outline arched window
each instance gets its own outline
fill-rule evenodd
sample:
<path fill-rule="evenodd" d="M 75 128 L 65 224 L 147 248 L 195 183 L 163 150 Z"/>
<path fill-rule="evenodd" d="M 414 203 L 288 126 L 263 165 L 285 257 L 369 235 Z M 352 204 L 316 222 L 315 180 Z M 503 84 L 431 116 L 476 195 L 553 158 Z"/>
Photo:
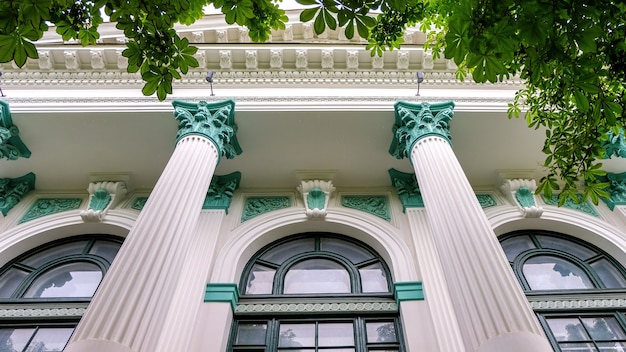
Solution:
<path fill-rule="evenodd" d="M 361 351 L 403 351 L 401 333 L 397 316 L 397 308 L 393 303 L 392 284 L 388 268 L 377 253 L 364 244 L 345 237 L 326 233 L 307 233 L 280 240 L 258 251 L 245 267 L 240 284 L 240 299 L 231 335 L 230 349 L 234 351 L 302 351 L 352 352 Z"/>
<path fill-rule="evenodd" d="M 45 244 L 19 256 L 0 269 L 0 304 L 4 308 L 5 315 L 0 316 L 0 351 L 62 351 L 70 337 L 82 313 L 101 282 L 122 243 L 122 238 L 105 235 L 87 235 L 73 237 Z"/>
<path fill-rule="evenodd" d="M 547 231 L 527 230 L 506 234 L 499 239 L 514 272 L 518 279 L 556 351 L 571 352 L 626 352 L 626 310 L 623 305 L 616 305 L 610 302 L 618 302 L 626 297 L 626 270 L 608 254 L 593 245 L 562 234 Z"/>

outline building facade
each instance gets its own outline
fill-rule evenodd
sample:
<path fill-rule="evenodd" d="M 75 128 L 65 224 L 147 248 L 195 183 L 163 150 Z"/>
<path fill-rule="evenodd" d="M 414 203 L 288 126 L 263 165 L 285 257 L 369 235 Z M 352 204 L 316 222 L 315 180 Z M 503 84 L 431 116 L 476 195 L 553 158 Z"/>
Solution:
<path fill-rule="evenodd" d="M 0 351 L 142 352 L 163 351 L 529 351 L 626 351 L 626 162 L 616 155 L 604 161 L 612 197 L 597 204 L 569 202 L 559 208 L 555 200 L 533 194 L 542 171 L 544 131 L 526 129 L 524 120 L 507 119 L 507 106 L 522 82 L 482 85 L 455 80 L 454 65 L 423 50 L 423 33 L 408 31 L 403 49 L 372 58 L 358 37 L 348 41 L 340 30 L 314 35 L 312 26 L 295 21 L 296 13 L 292 22 L 265 44 L 251 43 L 245 29 L 225 26 L 223 16 L 209 16 L 190 27 L 177 29 L 200 48 L 196 56 L 201 66 L 185 75 L 165 102 L 141 95 L 141 76 L 127 73 L 121 34 L 105 23 L 100 44 L 86 49 L 51 35 L 38 44 L 39 57 L 22 68 L 2 64 L 0 207 Z M 613 150 L 622 150 L 624 140 L 617 138 Z"/>

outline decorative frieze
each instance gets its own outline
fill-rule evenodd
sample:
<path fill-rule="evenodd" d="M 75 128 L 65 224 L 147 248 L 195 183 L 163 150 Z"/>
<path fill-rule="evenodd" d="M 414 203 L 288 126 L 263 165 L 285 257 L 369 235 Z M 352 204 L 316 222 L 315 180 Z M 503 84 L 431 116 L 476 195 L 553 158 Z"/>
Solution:
<path fill-rule="evenodd" d="M 316 180 L 310 180 L 308 181 L 301 181 L 301 183 L 297 189 L 302 194 L 305 206 L 305 213 L 309 218 L 316 219 L 324 218 L 326 216 L 329 199 L 336 188 L 332 185 L 332 181 Z"/>
<path fill-rule="evenodd" d="M 345 195 L 341 197 L 341 202 L 342 206 L 366 212 L 381 218 L 387 221 L 391 221 L 391 215 L 388 198 L 386 196 L 368 195 Z"/>
<path fill-rule="evenodd" d="M 229 50 L 220 50 L 219 53 L 219 60 L 220 68 L 223 69 L 231 69 L 232 67 L 232 52 Z"/>
<path fill-rule="evenodd" d="M 308 314 L 321 313 L 355 313 L 398 312 L 398 303 L 386 300 L 379 301 L 338 302 L 326 302 L 322 301 L 318 302 L 294 303 L 265 303 L 239 302 L 236 307 L 235 313 L 240 314 L 291 314 L 300 312 Z"/>
<path fill-rule="evenodd" d="M 296 54 L 295 67 L 298 69 L 303 69 L 307 68 L 308 64 L 308 51 L 303 49 L 298 49 L 300 50 L 296 50 Z"/>
<path fill-rule="evenodd" d="M 283 51 L 280 49 L 273 49 L 271 50 L 270 51 L 270 67 L 274 69 L 277 69 L 282 68 L 283 64 Z"/>
<path fill-rule="evenodd" d="M 390 175 L 392 184 L 396 189 L 399 197 L 403 205 L 403 212 L 405 212 L 407 207 L 424 207 L 424 203 L 422 197 L 416 177 L 414 173 L 406 173 L 393 169 L 389 169 L 388 171 Z"/>
<path fill-rule="evenodd" d="M 245 53 L 245 64 L 247 69 L 257 69 L 258 67 L 257 50 L 246 50 Z"/>
<path fill-rule="evenodd" d="M 334 53 L 332 49 L 323 49 L 321 53 L 321 65 L 323 69 L 333 69 L 334 65 Z"/>
<path fill-rule="evenodd" d="M 234 172 L 230 174 L 221 176 L 215 174 L 213 177 L 205 198 L 202 209 L 223 209 L 227 214 L 234 192 L 239 186 L 241 178 L 241 172 Z"/>
<path fill-rule="evenodd" d="M 497 205 L 497 202 L 494 196 L 490 194 L 476 194 L 477 199 L 480 205 L 483 209 L 495 206 Z"/>
<path fill-rule="evenodd" d="M 35 187 L 35 173 L 29 173 L 25 175 L 14 179 L 6 178 L 0 179 L 0 211 L 5 217 L 11 209 L 17 204 L 18 204 L 24 195 Z"/>
<path fill-rule="evenodd" d="M 359 51 L 355 50 L 348 50 L 346 53 L 346 67 L 347 69 L 356 70 L 359 68 Z"/>
<path fill-rule="evenodd" d="M 26 213 L 19 221 L 19 223 L 23 223 L 32 220 L 45 216 L 66 211 L 78 209 L 83 200 L 79 198 L 41 198 L 36 201 Z"/>
<path fill-rule="evenodd" d="M 286 196 L 252 196 L 245 199 L 241 220 L 241 222 L 244 222 L 262 214 L 276 210 L 287 208 L 291 206 L 291 199 Z"/>
<path fill-rule="evenodd" d="M 76 307 L 38 307 L 32 306 L 28 307 L 24 307 L 20 306 L 4 306 L 0 307 L 0 319 L 18 319 L 22 318 L 29 319 L 54 318 L 80 317 L 86 312 L 86 306 Z"/>
<path fill-rule="evenodd" d="M 81 218 L 86 222 L 101 222 L 104 218 L 109 209 L 113 208 L 125 197 L 127 190 L 125 182 L 115 181 L 105 181 L 103 182 L 93 182 L 89 184 L 88 191 L 90 195 L 88 209 L 81 211 Z"/>
<path fill-rule="evenodd" d="M 0 100 L 0 158 L 6 158 L 10 160 L 16 160 L 21 157 L 25 158 L 29 158 L 31 154 L 30 150 L 28 149 L 19 136 L 19 131 L 17 126 L 13 125 L 11 114 L 8 103 L 4 101 Z"/>
<path fill-rule="evenodd" d="M 543 208 L 537 205 L 534 192 L 537 188 L 535 179 L 503 179 L 500 188 L 503 193 L 512 204 L 516 204 L 522 213 L 526 218 L 537 218 L 541 216 L 543 212 Z"/>
<path fill-rule="evenodd" d="M 569 311 L 573 310 L 594 309 L 622 309 L 626 308 L 626 298 L 581 298 L 579 299 L 555 300 L 531 300 L 530 303 L 531 307 L 535 310 L 565 310 Z"/>
<path fill-rule="evenodd" d="M 572 199 L 568 198 L 562 206 L 563 207 L 583 212 L 596 217 L 600 217 L 598 213 L 592 205 L 587 201 L 582 201 L 582 195 L 578 193 L 577 198 L 578 202 L 573 201 Z M 556 206 L 558 206 L 559 202 L 559 194 L 553 194 L 551 198 L 548 198 L 544 195 L 542 198 L 546 204 Z"/>

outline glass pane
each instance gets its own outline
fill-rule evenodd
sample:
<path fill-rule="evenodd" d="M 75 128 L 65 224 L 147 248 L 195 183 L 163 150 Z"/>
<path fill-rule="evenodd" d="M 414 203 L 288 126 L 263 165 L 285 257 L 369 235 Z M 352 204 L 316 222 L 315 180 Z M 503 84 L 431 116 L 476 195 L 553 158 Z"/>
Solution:
<path fill-rule="evenodd" d="M 5 329 L 0 329 L 0 351 L 5 352 L 19 352 L 23 351 L 35 330 L 34 328 Z"/>
<path fill-rule="evenodd" d="M 111 264 L 116 255 L 120 248 L 121 244 L 113 242 L 103 241 L 97 241 L 91 249 L 89 253 L 92 254 L 97 255 L 106 259 Z"/>
<path fill-rule="evenodd" d="M 382 263 L 378 263 L 359 269 L 359 271 L 361 278 L 362 290 L 364 293 L 379 292 L 389 292 L 389 289 L 386 276 L 381 264 Z"/>
<path fill-rule="evenodd" d="M 582 269 L 573 263 L 561 258 L 550 256 L 538 256 L 531 258 L 524 263 L 523 268 L 523 272 L 526 279 L 532 290 L 579 289 L 594 288 L 594 286 Z"/>
<path fill-rule="evenodd" d="M 586 341 L 590 340 L 589 336 L 588 336 L 579 320 L 576 318 L 550 318 L 546 319 L 553 335 L 557 341 Z"/>
<path fill-rule="evenodd" d="M 595 271 L 607 288 L 621 288 L 626 287 L 626 280 L 622 274 L 606 259 L 601 259 L 591 264 L 591 266 Z"/>
<path fill-rule="evenodd" d="M 583 318 L 581 319 L 585 326 L 592 339 L 597 340 L 622 340 L 626 339 L 626 335 L 619 325 L 616 319 L 612 317 L 595 317 L 591 318 Z"/>
<path fill-rule="evenodd" d="M 237 330 L 236 336 L 235 345 L 265 345 L 267 325 L 265 324 L 239 324 Z"/>
<path fill-rule="evenodd" d="M 295 265 L 289 270 L 285 276 L 284 285 L 284 294 L 323 293 L 351 293 L 350 277 L 345 268 L 336 262 L 324 259 L 311 259 L 299 263 Z"/>
<path fill-rule="evenodd" d="M 45 352 L 62 351 L 67 343 L 74 329 L 72 328 L 40 328 L 37 332 L 25 352 Z"/>
<path fill-rule="evenodd" d="M 278 352 L 316 352 L 316 350 L 314 349 L 305 349 L 299 348 L 295 347 L 297 348 L 290 348 L 278 349 Z"/>
<path fill-rule="evenodd" d="M 322 347 L 327 346 L 354 346 L 354 340 L 353 323 L 320 323 L 318 326 L 318 346 Z"/>
<path fill-rule="evenodd" d="M 313 238 L 306 238 L 285 243 L 277 247 L 271 249 L 266 253 L 260 257 L 260 259 L 277 264 L 282 264 L 286 259 L 290 258 L 295 255 L 315 250 L 315 243 Z"/>
<path fill-rule="evenodd" d="M 563 344 L 559 344 L 559 348 L 560 347 L 562 352 L 598 352 L 598 351 L 594 346 L 593 344 L 589 343 L 567 343 Z"/>
<path fill-rule="evenodd" d="M 279 347 L 315 347 L 315 324 L 280 324 L 279 341 Z"/>
<path fill-rule="evenodd" d="M 367 322 L 366 325 L 367 335 L 367 339 L 368 343 L 387 342 L 397 342 L 397 339 L 394 322 Z"/>
<path fill-rule="evenodd" d="M 29 288 L 23 297 L 30 298 L 69 297 L 92 297 L 96 290 L 102 278 L 102 273 L 99 267 L 93 264 L 87 263 L 71 263 L 58 266 L 40 275 Z"/>
<path fill-rule="evenodd" d="M 525 236 L 517 236 L 506 240 L 500 243 L 509 261 L 513 261 L 520 253 L 526 250 L 536 248 L 529 236 L 523 235 Z"/>
<path fill-rule="evenodd" d="M 60 245 L 43 251 L 35 254 L 20 262 L 26 265 L 36 268 L 52 260 L 60 258 L 69 255 L 82 254 L 83 251 L 88 241 L 78 241 L 74 242 Z"/>
<path fill-rule="evenodd" d="M 603 343 L 597 343 L 600 352 L 625 352 L 626 350 L 626 343 L 622 342 L 605 342 Z"/>
<path fill-rule="evenodd" d="M 543 248 L 547 248 L 559 250 L 575 256 L 582 260 L 584 260 L 596 254 L 596 252 L 588 248 L 571 241 L 564 239 L 556 237 L 540 235 L 536 236 L 540 243 Z"/>
<path fill-rule="evenodd" d="M 336 253 L 345 257 L 351 261 L 355 264 L 365 261 L 374 257 L 373 255 L 363 248 L 353 243 L 346 241 L 338 239 L 332 238 L 323 238 L 321 242 L 321 250 Z"/>
<path fill-rule="evenodd" d="M 331 352 L 353 352 L 356 350 L 353 348 L 319 348 L 318 351 Z"/>
<path fill-rule="evenodd" d="M 245 293 L 248 294 L 271 294 L 273 285 L 275 270 L 267 267 L 256 264 L 251 270 L 249 275 Z"/>
<path fill-rule="evenodd" d="M 15 290 L 21 283 L 27 275 L 27 273 L 23 271 L 19 270 L 15 268 L 11 268 L 0 277 L 0 298 L 10 298 L 15 291 Z"/>

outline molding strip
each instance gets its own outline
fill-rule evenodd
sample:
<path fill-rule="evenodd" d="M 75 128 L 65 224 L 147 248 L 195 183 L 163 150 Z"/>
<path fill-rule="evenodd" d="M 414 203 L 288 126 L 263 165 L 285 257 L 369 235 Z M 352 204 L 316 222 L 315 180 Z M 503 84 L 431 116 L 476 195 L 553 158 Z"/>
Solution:
<path fill-rule="evenodd" d="M 239 299 L 237 284 L 233 283 L 207 283 L 204 300 L 204 302 L 229 302 L 234 313 Z"/>
<path fill-rule="evenodd" d="M 394 283 L 394 294 L 397 304 L 400 305 L 400 302 L 406 301 L 423 300 L 425 299 L 424 294 L 422 281 L 415 281 L 413 282 L 398 282 Z"/>

